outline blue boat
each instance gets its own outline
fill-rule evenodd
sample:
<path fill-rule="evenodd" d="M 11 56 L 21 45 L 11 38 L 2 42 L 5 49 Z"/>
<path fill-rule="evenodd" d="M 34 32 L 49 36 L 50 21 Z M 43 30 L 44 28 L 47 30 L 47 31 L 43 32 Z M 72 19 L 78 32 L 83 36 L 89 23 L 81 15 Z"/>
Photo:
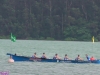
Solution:
<path fill-rule="evenodd" d="M 19 56 L 14 54 L 8 53 L 6 54 L 13 57 L 12 58 L 15 62 L 20 61 L 24 61 L 37 62 L 54 62 L 67 63 L 95 63 L 99 64 L 100 62 L 100 60 L 89 61 L 85 60 L 61 60 L 55 59 L 51 59 L 37 58 L 35 59 L 31 57 L 25 56 Z"/>

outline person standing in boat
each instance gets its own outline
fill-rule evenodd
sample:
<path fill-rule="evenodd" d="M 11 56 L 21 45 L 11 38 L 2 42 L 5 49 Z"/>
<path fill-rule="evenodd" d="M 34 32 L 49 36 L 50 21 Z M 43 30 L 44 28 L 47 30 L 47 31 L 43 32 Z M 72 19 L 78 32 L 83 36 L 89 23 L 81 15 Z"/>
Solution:
<path fill-rule="evenodd" d="M 36 56 L 36 51 L 32 57 L 32 58 L 36 58 L 35 59 L 39 57 Z"/>
<path fill-rule="evenodd" d="M 45 54 L 44 52 L 41 58 L 47 59 L 46 55 Z"/>
<path fill-rule="evenodd" d="M 65 60 L 70 60 L 67 55 L 66 53 L 64 59 Z"/>
<path fill-rule="evenodd" d="M 81 55 L 78 55 L 75 60 L 84 60 L 79 56 Z"/>
<path fill-rule="evenodd" d="M 52 58 L 55 59 L 62 59 L 57 55 L 59 54 L 54 54 L 56 55 Z"/>
<path fill-rule="evenodd" d="M 88 61 L 90 61 L 90 57 L 86 54 L 86 57 Z"/>

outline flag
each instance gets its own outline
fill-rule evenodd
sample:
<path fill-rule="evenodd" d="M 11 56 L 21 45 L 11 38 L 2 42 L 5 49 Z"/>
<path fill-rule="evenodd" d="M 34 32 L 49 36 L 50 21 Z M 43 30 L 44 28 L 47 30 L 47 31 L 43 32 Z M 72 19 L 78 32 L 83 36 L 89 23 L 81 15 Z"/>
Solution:
<path fill-rule="evenodd" d="M 13 36 L 11 32 L 11 41 L 16 42 L 16 37 L 14 35 Z"/>
<path fill-rule="evenodd" d="M 92 38 L 92 42 L 94 43 L 94 35 Z"/>

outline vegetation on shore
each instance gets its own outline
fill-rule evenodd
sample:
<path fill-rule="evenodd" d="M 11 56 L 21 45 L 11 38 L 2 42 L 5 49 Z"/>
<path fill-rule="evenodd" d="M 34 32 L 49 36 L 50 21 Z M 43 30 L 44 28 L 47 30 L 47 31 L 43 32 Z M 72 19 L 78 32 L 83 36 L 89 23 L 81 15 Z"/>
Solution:
<path fill-rule="evenodd" d="M 15 35 L 18 39 L 29 39 L 46 40 L 58 40 L 77 41 L 91 41 L 92 36 L 94 36 L 96 41 L 100 41 L 100 1 L 98 0 L 1 0 L 0 3 L 0 39 L 4 39 L 9 38 L 10 34 L 11 33 Z"/>

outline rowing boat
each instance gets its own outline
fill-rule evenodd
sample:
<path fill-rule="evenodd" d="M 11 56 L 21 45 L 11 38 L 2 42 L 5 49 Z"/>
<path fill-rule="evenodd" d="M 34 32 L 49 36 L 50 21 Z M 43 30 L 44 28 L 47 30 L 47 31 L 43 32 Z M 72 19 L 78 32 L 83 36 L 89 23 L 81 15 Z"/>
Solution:
<path fill-rule="evenodd" d="M 99 64 L 100 62 L 100 60 L 89 61 L 85 60 L 61 60 L 55 59 L 51 59 L 37 58 L 35 59 L 31 57 L 25 56 L 20 56 L 9 53 L 6 54 L 13 57 L 12 58 L 15 62 L 18 61 L 24 61 L 37 62 L 55 62 L 68 63 L 95 63 Z"/>

